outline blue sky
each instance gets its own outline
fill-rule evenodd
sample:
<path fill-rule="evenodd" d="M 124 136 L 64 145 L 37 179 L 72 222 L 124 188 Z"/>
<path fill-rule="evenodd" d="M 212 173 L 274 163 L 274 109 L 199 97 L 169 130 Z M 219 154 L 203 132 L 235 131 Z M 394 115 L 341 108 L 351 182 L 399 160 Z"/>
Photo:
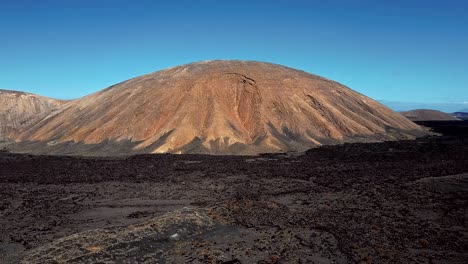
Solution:
<path fill-rule="evenodd" d="M 460 103 L 468 102 L 468 1 L 361 0 L 297 1 L 292 0 L 248 1 L 180 0 L 176 1 L 54 0 L 0 0 L 0 88 L 27 91 L 57 98 L 69 99 L 83 96 L 132 77 L 177 65 L 195 61 L 215 59 L 235 59 L 265 61 L 286 65 L 333 79 L 375 99 L 392 101 Z"/>

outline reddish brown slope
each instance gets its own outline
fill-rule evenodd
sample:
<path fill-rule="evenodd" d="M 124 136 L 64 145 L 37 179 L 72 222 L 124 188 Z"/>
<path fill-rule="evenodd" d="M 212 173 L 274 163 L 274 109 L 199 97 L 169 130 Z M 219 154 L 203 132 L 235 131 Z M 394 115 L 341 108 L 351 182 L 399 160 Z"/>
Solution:
<path fill-rule="evenodd" d="M 0 90 L 0 140 L 5 140 L 10 138 L 10 136 L 14 136 L 33 125 L 49 114 L 55 109 L 64 103 L 64 101 L 57 100 L 40 96 L 33 94 L 7 90 Z"/>
<path fill-rule="evenodd" d="M 208 61 L 179 66 L 135 78 L 69 103 L 57 114 L 51 116 L 22 135 L 21 139 L 26 140 L 65 142 L 70 141 L 95 144 L 108 140 L 121 141 L 130 140 L 137 143 L 134 147 L 134 151 L 142 150 L 155 153 L 167 152 L 224 153 L 255 153 L 271 151 L 303 150 L 323 143 L 342 142 L 358 135 L 382 139 L 395 139 L 395 134 L 387 133 L 390 127 L 399 130 L 412 131 L 421 129 L 406 118 L 371 99 L 333 81 L 301 71 L 268 63 L 236 61 Z"/>
<path fill-rule="evenodd" d="M 454 121 L 459 120 L 459 119 L 448 114 L 440 111 L 427 109 L 415 109 L 417 110 L 413 110 L 402 112 L 400 113 L 409 119 L 413 121 Z"/>

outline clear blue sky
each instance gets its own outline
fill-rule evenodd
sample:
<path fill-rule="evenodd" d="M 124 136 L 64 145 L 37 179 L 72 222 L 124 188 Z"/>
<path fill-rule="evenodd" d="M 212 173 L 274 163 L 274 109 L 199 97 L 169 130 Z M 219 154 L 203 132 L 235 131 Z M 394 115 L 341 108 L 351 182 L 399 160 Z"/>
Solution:
<path fill-rule="evenodd" d="M 296 1 L 292 0 L 246 1 L 182 0 L 172 1 L 66 0 L 0 0 L 0 88 L 27 91 L 57 98 L 69 99 L 83 96 L 129 78 L 180 64 L 209 59 L 235 59 L 265 61 L 281 64 L 331 78 L 373 98 L 397 101 L 437 102 L 468 102 L 468 1 L 441 0 L 437 1 L 390 0 Z"/>

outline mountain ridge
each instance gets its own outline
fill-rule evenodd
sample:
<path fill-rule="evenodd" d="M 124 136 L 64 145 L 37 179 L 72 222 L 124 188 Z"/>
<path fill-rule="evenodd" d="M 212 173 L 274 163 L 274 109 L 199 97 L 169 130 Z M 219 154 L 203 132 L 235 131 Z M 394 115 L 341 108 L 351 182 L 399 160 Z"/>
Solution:
<path fill-rule="evenodd" d="M 0 140 L 9 140 L 17 134 L 27 129 L 34 124 L 40 121 L 52 112 L 57 109 L 67 101 L 54 99 L 26 92 L 12 90 L 0 89 Z"/>
<path fill-rule="evenodd" d="M 302 151 L 315 146 L 353 141 L 368 141 L 391 140 L 414 137 L 413 132 L 421 133 L 421 128 L 412 122 L 377 102 L 337 82 L 313 74 L 276 64 L 260 62 L 215 60 L 191 63 L 154 72 L 122 82 L 65 104 L 57 111 L 52 113 L 26 131 L 18 135 L 17 140 L 22 141 L 45 142 L 49 145 L 77 144 L 90 146 L 110 142 L 131 145 L 130 153 L 167 153 L 250 154 L 269 152 Z M 72 147 L 66 147 L 73 153 Z"/>
<path fill-rule="evenodd" d="M 415 109 L 413 110 L 400 112 L 409 119 L 413 121 L 452 121 L 461 120 L 447 113 L 445 113 L 441 111 L 429 109 Z"/>

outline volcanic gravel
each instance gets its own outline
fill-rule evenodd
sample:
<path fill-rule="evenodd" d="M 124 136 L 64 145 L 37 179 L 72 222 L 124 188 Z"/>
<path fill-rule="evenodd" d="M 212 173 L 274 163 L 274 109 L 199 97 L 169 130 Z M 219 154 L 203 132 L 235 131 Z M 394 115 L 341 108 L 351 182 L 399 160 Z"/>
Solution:
<path fill-rule="evenodd" d="M 424 122 L 442 135 L 406 141 L 329 146 L 313 149 L 301 154 L 268 154 L 256 156 L 162 155 L 142 155 L 123 158 L 96 158 L 53 156 L 37 156 L 4 152 L 0 154 L 0 263 L 7 263 L 110 263 L 114 262 L 129 263 L 466 263 L 468 258 L 468 122 Z"/>

